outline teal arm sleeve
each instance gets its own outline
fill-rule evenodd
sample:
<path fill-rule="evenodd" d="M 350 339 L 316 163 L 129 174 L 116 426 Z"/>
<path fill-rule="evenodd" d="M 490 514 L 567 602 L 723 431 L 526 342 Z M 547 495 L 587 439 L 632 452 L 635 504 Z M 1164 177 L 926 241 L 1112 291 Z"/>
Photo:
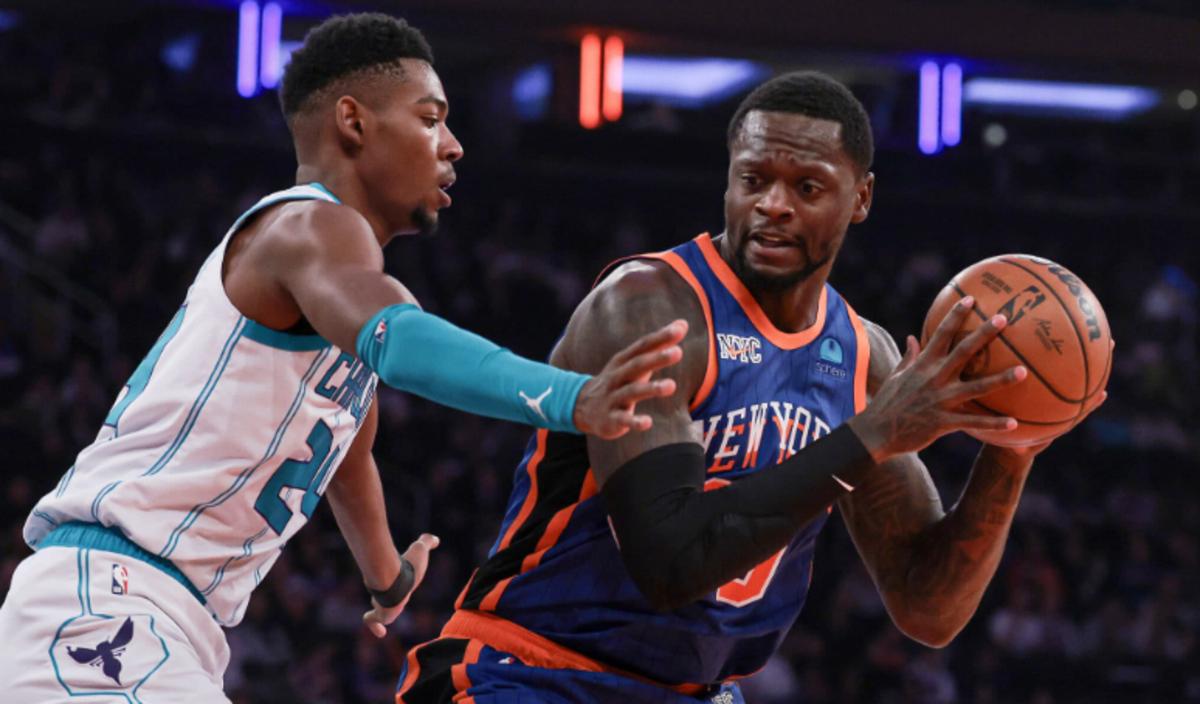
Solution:
<path fill-rule="evenodd" d="M 578 433 L 573 420 L 575 404 L 580 390 L 591 377 L 522 358 L 484 338 L 460 328 L 411 304 L 388 306 L 370 319 L 356 337 L 356 350 L 359 358 L 388 385 L 470 413 L 519 422 L 556 431 Z"/>

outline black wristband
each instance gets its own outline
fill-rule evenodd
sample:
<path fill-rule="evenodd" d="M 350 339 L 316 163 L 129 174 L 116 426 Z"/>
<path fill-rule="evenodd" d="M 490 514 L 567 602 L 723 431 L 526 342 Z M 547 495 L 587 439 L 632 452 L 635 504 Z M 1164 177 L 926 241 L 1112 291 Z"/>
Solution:
<path fill-rule="evenodd" d="M 401 556 L 401 569 L 393 583 L 385 590 L 375 590 L 367 588 L 374 599 L 382 608 L 391 608 L 400 604 L 408 595 L 413 587 L 415 579 L 415 570 L 411 563 Z"/>

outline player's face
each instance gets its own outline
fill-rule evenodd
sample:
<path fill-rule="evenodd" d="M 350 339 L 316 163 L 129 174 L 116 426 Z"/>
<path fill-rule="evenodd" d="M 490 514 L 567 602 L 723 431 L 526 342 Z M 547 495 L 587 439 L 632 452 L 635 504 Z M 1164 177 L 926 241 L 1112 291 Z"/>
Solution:
<path fill-rule="evenodd" d="M 842 126 L 837 122 L 784 112 L 751 111 L 745 118 L 739 134 L 730 147 L 730 162 L 725 200 L 726 236 L 724 252 L 737 273 L 751 289 L 781 291 L 795 285 L 823 270 L 826 276 L 849 225 L 865 220 L 869 209 L 874 178 L 871 173 L 861 174 L 842 146 Z"/>
<path fill-rule="evenodd" d="M 432 232 L 436 227 L 439 210 L 452 204 L 446 191 L 455 180 L 454 163 L 463 156 L 463 148 L 447 126 L 448 104 L 439 77 L 427 62 L 407 58 L 403 62 L 406 73 L 405 80 L 391 82 L 394 88 L 374 111 L 377 119 L 370 121 L 373 134 L 364 136 L 360 168 L 374 206 L 382 212 L 396 232 Z"/>

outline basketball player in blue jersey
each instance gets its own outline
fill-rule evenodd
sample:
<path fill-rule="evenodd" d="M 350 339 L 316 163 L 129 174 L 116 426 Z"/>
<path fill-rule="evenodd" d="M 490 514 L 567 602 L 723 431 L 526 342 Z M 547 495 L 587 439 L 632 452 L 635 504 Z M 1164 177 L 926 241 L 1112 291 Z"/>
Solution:
<path fill-rule="evenodd" d="M 966 299 L 947 316 L 923 350 L 911 336 L 903 357 L 888 332 L 865 320 L 826 282 L 849 225 L 866 219 L 873 194 L 872 141 L 867 114 L 848 89 L 822 74 L 793 73 L 768 81 L 746 97 L 731 121 L 724 232 L 613 266 L 576 311 L 550 360 L 565 368 L 588 372 L 637 336 L 680 317 L 689 323 L 682 363 L 665 371 L 681 392 L 643 405 L 655 422 L 650 432 L 610 440 L 539 431 L 528 445 L 496 543 L 464 589 L 440 638 L 412 649 L 399 679 L 397 703 L 733 702 L 743 701 L 734 681 L 760 669 L 779 645 L 806 600 L 816 537 L 836 503 L 897 627 L 930 647 L 944 646 L 968 622 L 996 568 L 1026 475 L 1039 448 L 983 447 L 957 505 L 947 513 L 917 452 L 942 435 L 960 429 L 1014 429 L 1015 420 L 962 413 L 963 401 L 1015 383 L 1027 375 L 1021 366 L 969 382 L 960 379 L 964 365 L 1006 325 L 998 315 L 953 345 L 973 302 Z"/>
<path fill-rule="evenodd" d="M 682 326 L 667 326 L 627 346 L 592 376 L 533 363 L 422 311 L 402 284 L 384 273 L 382 248 L 398 234 L 432 231 L 463 150 L 446 125 L 448 105 L 423 36 L 400 20 L 373 14 L 334 18 L 311 31 L 285 73 L 281 98 L 298 156 L 297 186 L 265 197 L 238 219 L 201 268 L 184 302 L 119 396 L 98 436 L 28 517 L 23 535 L 36 552 L 18 566 L 0 614 L 0 679 L 5 703 L 54 702 L 97 695 L 106 701 L 220 702 L 228 651 L 221 627 L 239 623 L 251 593 L 326 492 L 376 607 L 364 617 L 379 636 L 422 577 L 435 537 L 424 535 L 401 556 L 388 532 L 379 476 L 370 452 L 377 424 L 374 394 L 378 380 L 457 408 L 564 432 L 585 432 L 612 439 L 651 427 L 650 417 L 634 414 L 635 403 L 674 392 L 672 380 L 649 381 L 650 373 L 679 360 Z"/>

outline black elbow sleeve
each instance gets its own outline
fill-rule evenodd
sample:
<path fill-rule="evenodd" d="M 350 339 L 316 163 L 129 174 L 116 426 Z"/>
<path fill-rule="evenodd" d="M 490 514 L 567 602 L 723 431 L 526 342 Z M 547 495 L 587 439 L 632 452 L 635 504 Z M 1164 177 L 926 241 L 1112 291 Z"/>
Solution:
<path fill-rule="evenodd" d="M 603 486 L 602 493 L 626 568 L 637 587 L 656 609 L 671 609 L 703 597 L 721 585 L 741 576 L 788 543 L 795 533 L 858 483 L 874 466 L 867 451 L 849 428 L 844 426 L 783 463 L 759 471 L 728 486 L 705 493 L 705 461 L 702 447 L 694 443 L 680 443 L 656 448 L 621 466 Z"/>
<path fill-rule="evenodd" d="M 621 553 L 623 562 L 631 578 L 650 603 L 658 609 L 672 608 L 680 598 L 678 594 L 680 581 L 673 573 L 673 566 L 687 538 L 679 530 L 678 521 L 681 514 L 686 516 L 691 498 L 702 491 L 705 470 L 703 449 L 696 443 L 677 443 L 650 450 L 620 467 L 604 485 L 602 494 Z"/>

